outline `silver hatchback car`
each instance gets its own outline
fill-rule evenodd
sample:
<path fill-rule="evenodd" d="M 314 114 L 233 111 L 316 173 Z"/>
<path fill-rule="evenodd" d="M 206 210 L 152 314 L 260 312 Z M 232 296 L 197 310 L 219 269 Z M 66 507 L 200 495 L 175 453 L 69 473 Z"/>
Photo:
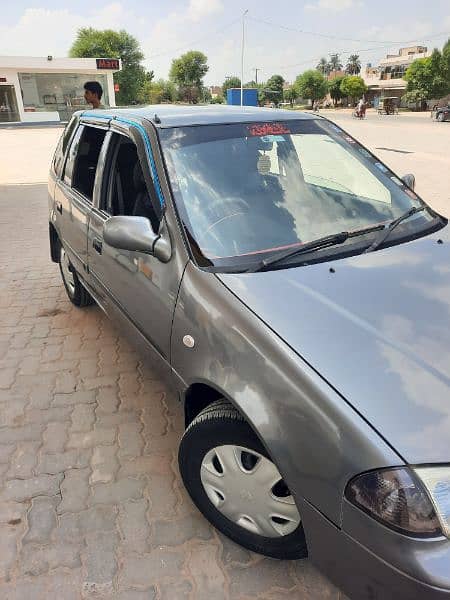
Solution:
<path fill-rule="evenodd" d="M 287 111 L 227 107 L 156 106 L 133 110 L 89 111 L 75 114 L 58 143 L 49 178 L 49 223 L 51 259 L 58 263 L 69 299 L 80 308 L 94 301 L 128 333 L 178 393 L 187 425 L 179 450 L 179 465 L 184 484 L 200 511 L 223 533 L 251 550 L 284 560 L 307 556 L 353 599 L 450 599 L 450 239 L 447 220 L 428 207 L 413 191 L 413 176 L 401 179 L 342 129 L 320 116 Z"/>

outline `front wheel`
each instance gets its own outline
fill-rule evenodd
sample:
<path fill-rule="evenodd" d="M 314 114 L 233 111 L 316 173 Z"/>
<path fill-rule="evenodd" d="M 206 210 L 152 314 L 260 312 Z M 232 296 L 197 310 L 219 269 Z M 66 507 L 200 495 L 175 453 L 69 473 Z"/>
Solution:
<path fill-rule="evenodd" d="M 443 122 L 444 120 L 444 112 L 443 114 L 442 112 L 438 114 L 437 119 L 439 122 Z"/>
<path fill-rule="evenodd" d="M 231 404 L 222 399 L 205 408 L 188 427 L 181 442 L 179 452 L 179 467 L 186 488 L 195 504 L 208 520 L 219 530 L 234 541 L 255 552 L 278 559 L 299 559 L 307 556 L 306 542 L 300 516 L 293 497 L 277 468 L 250 427 Z"/>

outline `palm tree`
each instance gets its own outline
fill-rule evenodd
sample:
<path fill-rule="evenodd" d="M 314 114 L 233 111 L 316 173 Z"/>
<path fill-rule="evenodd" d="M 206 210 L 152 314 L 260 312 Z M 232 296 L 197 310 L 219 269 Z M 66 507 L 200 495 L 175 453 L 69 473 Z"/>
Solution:
<path fill-rule="evenodd" d="M 329 65 L 327 60 L 325 59 L 327 58 L 322 57 L 316 67 L 316 69 L 324 75 L 325 75 L 329 73 Z"/>
<path fill-rule="evenodd" d="M 357 75 L 360 73 L 361 69 L 361 64 L 359 59 L 359 55 L 353 54 L 354 55 L 350 55 L 347 61 L 345 72 L 351 75 Z"/>
<path fill-rule="evenodd" d="M 330 71 L 337 71 L 341 70 L 343 66 L 340 60 L 339 54 L 335 53 L 330 55 L 329 65 Z"/>

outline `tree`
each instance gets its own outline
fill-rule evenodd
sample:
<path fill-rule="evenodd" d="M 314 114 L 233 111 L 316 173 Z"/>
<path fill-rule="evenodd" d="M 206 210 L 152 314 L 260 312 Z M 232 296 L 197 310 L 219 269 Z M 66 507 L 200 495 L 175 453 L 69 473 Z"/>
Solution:
<path fill-rule="evenodd" d="M 442 52 L 442 67 L 445 80 L 447 81 L 450 86 L 450 38 L 443 47 Z"/>
<path fill-rule="evenodd" d="M 328 75 L 330 71 L 330 66 L 326 58 L 322 57 L 316 67 L 316 71 L 317 70 L 324 75 Z"/>
<path fill-rule="evenodd" d="M 294 86 L 291 86 L 285 90 L 284 95 L 285 100 L 287 100 L 290 104 L 292 108 L 297 97 L 297 92 Z"/>
<path fill-rule="evenodd" d="M 343 98 L 343 94 L 341 89 L 341 85 L 346 76 L 342 75 L 335 77 L 329 81 L 328 86 L 329 84 L 329 91 L 330 95 L 333 101 L 335 107 L 339 101 Z"/>
<path fill-rule="evenodd" d="M 407 82 L 407 90 L 406 99 L 418 103 L 420 101 L 440 98 L 450 92 L 450 78 L 447 69 L 447 60 L 450 60 L 447 56 L 450 52 L 447 41 L 442 53 L 435 49 L 430 57 L 415 60 L 409 67 L 406 72 L 404 78 Z"/>
<path fill-rule="evenodd" d="M 114 82 L 119 84 L 120 91 L 116 93 L 116 102 L 120 105 L 126 105 L 137 101 L 139 90 L 149 78 L 154 77 L 151 71 L 146 77 L 146 72 L 141 63 L 144 58 L 138 40 L 124 30 L 117 31 L 109 30 L 98 30 L 91 28 L 82 28 L 78 30 L 76 38 L 69 52 L 70 57 L 97 57 L 120 58 L 122 62 L 122 70 L 114 74 Z"/>
<path fill-rule="evenodd" d="M 196 51 L 189 51 L 178 58 L 173 60 L 172 63 L 169 76 L 171 80 L 177 85 L 180 99 L 187 101 L 190 103 L 196 103 L 201 99 L 203 91 L 203 78 L 208 71 L 207 58 L 202 52 Z"/>
<path fill-rule="evenodd" d="M 346 67 L 345 69 L 347 74 L 353 75 L 357 75 L 360 73 L 361 69 L 361 64 L 359 59 L 359 55 L 353 54 L 351 55 L 350 55 L 347 61 Z"/>
<path fill-rule="evenodd" d="M 309 70 L 298 76 L 294 84 L 298 97 L 300 97 L 314 101 L 322 98 L 326 95 L 328 88 L 328 83 L 324 76 L 318 70 Z"/>
<path fill-rule="evenodd" d="M 241 86 L 241 81 L 239 77 L 235 76 L 230 76 L 232 77 L 227 77 L 222 85 L 222 92 L 225 99 L 227 96 L 227 90 L 233 88 L 240 88 Z"/>
<path fill-rule="evenodd" d="M 330 72 L 334 71 L 338 71 L 342 69 L 343 66 L 341 62 L 340 63 L 340 58 L 339 54 L 335 53 L 330 55 L 329 66 L 329 68 Z"/>
<path fill-rule="evenodd" d="M 171 82 L 160 79 L 157 81 L 145 81 L 138 93 L 138 102 L 142 104 L 153 104 L 173 102 L 176 98 L 176 90 L 174 84 Z"/>
<path fill-rule="evenodd" d="M 348 75 L 343 78 L 340 86 L 341 92 L 343 96 L 350 97 L 355 102 L 356 98 L 361 98 L 368 89 L 363 79 L 359 76 L 352 76 Z"/>
<path fill-rule="evenodd" d="M 280 75 L 272 75 L 265 84 L 263 89 L 264 99 L 270 102 L 274 102 L 277 106 L 283 99 L 283 94 L 284 78 Z"/>

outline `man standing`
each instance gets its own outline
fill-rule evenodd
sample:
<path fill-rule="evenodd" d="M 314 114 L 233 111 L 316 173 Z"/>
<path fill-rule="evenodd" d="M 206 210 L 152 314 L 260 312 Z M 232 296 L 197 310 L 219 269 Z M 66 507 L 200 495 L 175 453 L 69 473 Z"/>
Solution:
<path fill-rule="evenodd" d="M 99 109 L 104 108 L 101 102 L 101 98 L 103 94 L 103 90 L 101 85 L 96 81 L 89 81 L 84 84 L 84 97 L 87 103 L 92 105 L 92 109 Z"/>

